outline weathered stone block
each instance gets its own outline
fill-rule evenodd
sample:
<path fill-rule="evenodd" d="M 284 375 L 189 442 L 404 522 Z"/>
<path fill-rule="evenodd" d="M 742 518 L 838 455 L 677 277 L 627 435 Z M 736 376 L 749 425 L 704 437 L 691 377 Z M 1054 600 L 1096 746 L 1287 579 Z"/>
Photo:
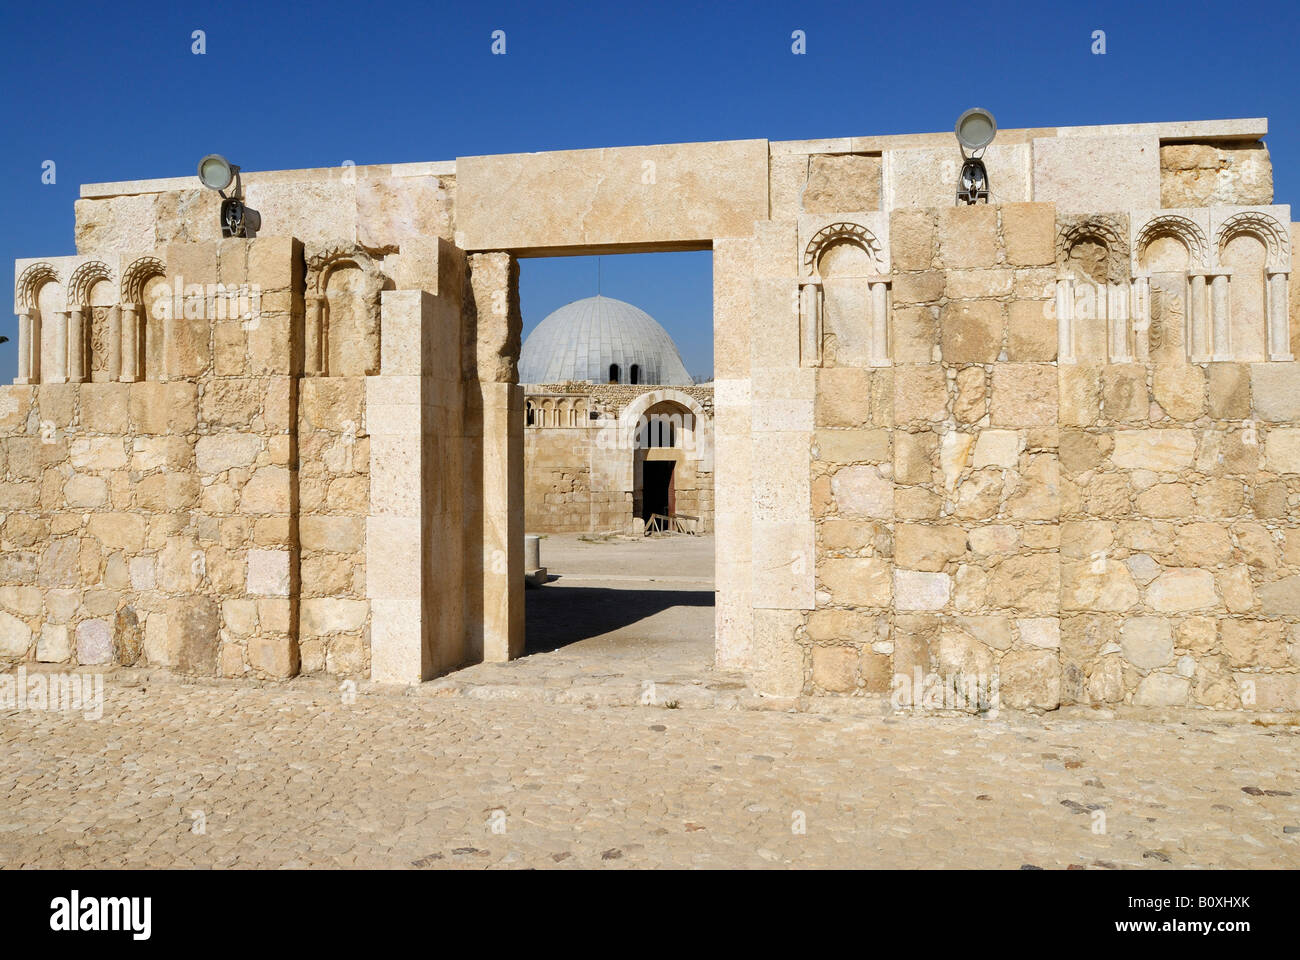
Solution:
<path fill-rule="evenodd" d="M 1234 675 L 1238 688 L 1241 692 L 1242 704 L 1246 709 L 1264 711 L 1300 711 L 1300 675 L 1264 675 L 1253 673 Z"/>
<path fill-rule="evenodd" d="M 1005 486 L 1000 469 L 987 468 L 981 470 L 977 470 L 962 478 L 955 489 L 956 496 L 952 512 L 957 518 L 980 520 L 989 519 L 998 513 L 1003 497 Z"/>
<path fill-rule="evenodd" d="M 987 393 L 985 370 L 979 366 L 968 366 L 958 371 L 956 378 L 956 394 L 953 404 L 953 415 L 960 423 L 973 424 L 985 417 Z"/>
<path fill-rule="evenodd" d="M 859 427 L 871 422 L 871 371 L 850 367 L 837 367 L 818 370 L 816 404 L 816 422 L 818 426 Z"/>
<path fill-rule="evenodd" d="M 1036 200 L 1054 203 L 1058 213 L 1157 209 L 1160 205 L 1160 174 L 1159 141 L 1153 134 L 1127 136 L 1088 136 L 1085 147 L 1074 137 L 1048 137 L 1033 140 L 1033 196 Z"/>
<path fill-rule="evenodd" d="M 256 470 L 242 489 L 240 501 L 240 512 L 247 514 L 287 514 L 290 506 L 290 470 L 276 466 L 265 466 Z"/>
<path fill-rule="evenodd" d="M 543 250 L 572 245 L 628 246 L 751 235 L 754 223 L 768 216 L 768 144 L 763 139 L 714 143 L 693 143 L 457 158 L 457 227 L 463 234 L 463 250 Z M 499 184 L 515 184 L 509 194 L 502 195 Z M 653 183 L 645 184 L 647 169 L 654 172 Z M 640 211 L 634 219 L 625 214 L 630 208 Z M 586 209 L 584 217 L 574 217 L 574 209 Z"/>
<path fill-rule="evenodd" d="M 169 604 L 167 622 L 169 627 L 176 632 L 179 643 L 177 668 L 180 672 L 202 676 L 212 676 L 216 674 L 219 643 L 220 618 L 216 602 L 207 596 L 191 596 Z"/>
<path fill-rule="evenodd" d="M 1054 710 L 1061 704 L 1061 667 L 1057 652 L 1045 650 L 1011 651 L 1003 656 L 998 665 L 1000 702 L 1004 705 L 1018 709 Z"/>
<path fill-rule="evenodd" d="M 972 465 L 977 469 L 988 466 L 993 466 L 1008 469 L 1014 469 L 1018 466 L 1020 452 L 1023 446 L 1023 438 L 1020 432 L 1012 430 L 985 430 L 980 432 L 974 446 Z"/>
<path fill-rule="evenodd" d="M 942 573 L 930 573 L 911 570 L 896 569 L 894 573 L 893 600 L 896 610 L 907 611 L 942 610 L 947 604 L 952 594 L 953 581 L 949 575 Z"/>
<path fill-rule="evenodd" d="M 235 433 L 221 433 L 200 437 L 195 445 L 195 463 L 200 473 L 216 475 L 235 467 L 248 467 L 254 463 L 263 446 L 262 438 L 253 434 Z"/>
<path fill-rule="evenodd" d="M 256 634 L 258 629 L 257 603 L 253 600 L 247 599 L 230 599 L 222 602 L 221 609 L 225 627 L 232 634 L 239 637 L 247 637 Z"/>
<path fill-rule="evenodd" d="M 287 597 L 289 593 L 289 551 L 252 549 L 248 552 L 247 565 L 247 592 L 253 595 Z"/>
<path fill-rule="evenodd" d="M 1153 581 L 1147 588 L 1146 601 L 1151 608 L 1160 612 L 1184 612 L 1214 606 L 1217 602 L 1214 577 L 1210 571 L 1190 568 L 1171 568 Z"/>
<path fill-rule="evenodd" d="M 967 534 L 961 527 L 950 524 L 929 525 L 931 524 L 901 523 L 895 527 L 894 559 L 897 565 L 906 569 L 934 572 L 942 571 L 948 563 L 958 560 L 965 554 Z"/>
<path fill-rule="evenodd" d="M 100 619 L 81 621 L 76 630 L 77 662 L 84 665 L 95 665 L 111 663 L 113 650 L 112 633 L 108 621 Z"/>
<path fill-rule="evenodd" d="M 920 304 L 938 302 L 943 295 L 945 287 L 945 274 L 939 271 L 924 271 L 926 272 L 901 274 L 896 276 L 892 285 L 892 298 L 895 308 L 911 304 Z"/>
<path fill-rule="evenodd" d="M 944 297 L 949 300 L 966 300 L 989 299 L 999 300 L 1011 296 L 1014 288 L 1014 271 L 1009 268 L 996 268 L 992 269 L 955 269 L 946 271 Z"/>
<path fill-rule="evenodd" d="M 937 435 L 929 431 L 918 433 L 894 433 L 894 476 L 898 483 L 927 483 L 931 481 L 937 461 L 939 441 Z"/>
<path fill-rule="evenodd" d="M 998 257 L 997 207 L 988 205 L 963 205 L 941 209 L 939 213 L 939 236 L 940 256 L 944 266 L 962 268 L 992 267 L 997 263 Z"/>
<path fill-rule="evenodd" d="M 25 658 L 31 643 L 32 631 L 25 621 L 6 612 L 0 611 L 0 656 L 18 658 Z M 41 643 L 45 642 L 43 637 Z"/>
<path fill-rule="evenodd" d="M 1196 436 L 1191 430 L 1166 429 L 1150 429 L 1146 430 L 1118 430 L 1114 436 L 1114 449 L 1111 455 L 1112 462 L 1121 469 L 1173 472 L 1190 468 L 1196 449 Z"/>
<path fill-rule="evenodd" d="M 1103 552 L 1094 560 L 1088 562 L 1066 563 L 1061 568 L 1061 608 L 1067 610 L 1124 612 L 1138 603 L 1139 594 L 1131 573 L 1124 563 L 1108 559 Z"/>
<path fill-rule="evenodd" d="M 857 669 L 859 656 L 856 648 L 845 646 L 814 646 L 811 651 L 812 671 L 812 680 L 815 685 L 830 692 L 843 693 L 851 692 L 857 688 Z"/>
<path fill-rule="evenodd" d="M 303 633 L 318 635 L 359 630 L 365 623 L 369 613 L 370 605 L 368 601 L 329 597 L 304 599 L 301 603 Z"/>
<path fill-rule="evenodd" d="M 894 421 L 899 424 L 910 423 L 917 421 L 941 421 L 947 417 L 947 382 L 943 367 L 937 364 L 899 366 L 894 369 L 895 386 L 894 391 Z"/>
<path fill-rule="evenodd" d="M 1058 555 L 1045 553 L 1009 557 L 999 562 L 991 571 L 989 582 L 989 600 L 994 606 L 1015 609 L 1030 613 L 1055 613 L 1062 599 L 1062 574 Z"/>
<path fill-rule="evenodd" d="M 923 209 L 895 209 L 890 216 L 891 259 L 894 269 L 899 272 L 927 270 L 932 266 L 934 255 L 935 225 L 933 212 Z"/>
<path fill-rule="evenodd" d="M 993 300 L 973 300 L 947 303 L 942 308 L 940 322 L 942 354 L 945 361 L 952 363 L 991 363 L 997 360 L 1002 348 L 1005 322 L 1003 304 Z"/>
<path fill-rule="evenodd" d="M 1007 359 L 1014 362 L 1049 362 L 1057 359 L 1058 339 L 1052 301 L 1042 300 L 1014 300 L 1008 306 Z"/>
<path fill-rule="evenodd" d="M 84 383 L 82 387 L 82 421 L 86 429 L 99 433 L 122 434 L 127 432 L 129 419 L 128 412 L 129 384 L 121 383 Z"/>
<path fill-rule="evenodd" d="M 251 668 L 266 675 L 277 678 L 288 678 L 297 674 L 299 667 L 299 657 L 297 645 L 290 637 L 274 637 L 260 636 L 248 640 L 248 661 Z"/>
<path fill-rule="evenodd" d="M 1268 433 L 1265 445 L 1265 461 L 1268 468 L 1278 473 L 1295 474 L 1300 472 L 1300 428 L 1272 428 Z"/>
<path fill-rule="evenodd" d="M 314 515 L 303 517 L 300 521 L 300 541 L 303 549 L 329 551 L 345 553 L 360 553 L 364 546 L 364 519 L 360 516 L 326 516 Z"/>
<path fill-rule="evenodd" d="M 1161 206 L 1168 208 L 1203 207 L 1215 205 L 1265 205 L 1273 203 L 1273 185 L 1272 168 L 1266 144 L 1259 141 L 1245 142 L 1185 143 L 1165 143 L 1159 147 L 1161 196 Z"/>
<path fill-rule="evenodd" d="M 1047 203 L 1008 203 L 1000 206 L 1002 231 L 1008 262 L 1021 266 L 1051 265 L 1055 263 L 1055 245 L 1056 225 L 1055 206 Z"/>
<path fill-rule="evenodd" d="M 1294 575 L 1261 585 L 1257 588 L 1257 592 L 1261 613 L 1270 616 L 1300 617 L 1300 575 Z"/>
<path fill-rule="evenodd" d="M 69 660 L 72 654 L 73 646 L 69 627 L 65 624 L 46 623 L 42 627 L 41 635 L 37 643 L 36 658 L 38 662 L 59 663 Z M 10 648 L 9 643 L 0 638 L 0 650 Z M 0 637 L 7 637 L 10 629 L 6 620 L 4 631 Z"/>
<path fill-rule="evenodd" d="M 866 430 L 838 429 L 817 431 L 814 440 L 814 458 L 830 463 L 845 464 L 859 462 L 880 463 L 890 460 L 889 431 L 882 429 Z"/>
<path fill-rule="evenodd" d="M 803 685 L 803 668 L 801 651 L 795 640 L 795 634 L 803 618 L 803 613 L 795 610 L 756 609 L 753 614 L 754 657 L 753 686 L 763 695 L 779 697 L 794 697 L 800 693 Z"/>
<path fill-rule="evenodd" d="M 1006 363 L 994 367 L 991 408 L 992 423 L 997 426 L 1016 427 L 1056 424 L 1057 420 L 1058 388 L 1056 367 L 1048 364 Z"/>
<path fill-rule="evenodd" d="M 1022 618 L 1016 621 L 1019 637 L 1022 644 L 1029 647 L 1048 649 L 1056 649 L 1060 647 L 1060 621 L 1057 617 Z"/>
<path fill-rule="evenodd" d="M 812 155 L 809 159 L 807 183 L 802 193 L 802 209 L 809 213 L 834 213 L 852 211 L 874 211 L 880 209 L 881 162 L 879 157 L 851 154 L 835 155 Z"/>
<path fill-rule="evenodd" d="M 1281 668 L 1288 665 L 1287 626 L 1283 621 L 1254 621 L 1231 619 L 1225 619 L 1219 622 L 1220 647 L 1234 667 L 1256 667 Z"/>
<path fill-rule="evenodd" d="M 1226 363 L 1209 363 L 1207 367 L 1208 375 L 1209 413 L 1215 419 L 1243 419 L 1251 416 L 1251 384 L 1250 369 L 1246 364 Z"/>
<path fill-rule="evenodd" d="M 884 607 L 889 604 L 891 595 L 890 565 L 885 560 L 878 558 L 825 558 L 817 564 L 817 573 L 825 589 L 829 591 L 835 603 L 863 607 Z"/>
<path fill-rule="evenodd" d="M 131 431 L 144 434 L 189 433 L 194 430 L 197 422 L 197 384 L 185 381 L 174 382 L 138 382 L 129 385 L 129 404 Z"/>
<path fill-rule="evenodd" d="M 887 621 L 879 617 L 848 610 L 824 608 L 809 613 L 806 628 L 809 639 L 816 643 L 834 643 L 860 646 L 872 643 L 887 636 Z"/>
<path fill-rule="evenodd" d="M 1145 366 L 1134 364 L 1112 364 L 1101 367 L 1102 397 L 1102 412 L 1104 419 L 1116 422 L 1146 422 L 1149 415 L 1149 404 L 1147 390 Z"/>
<path fill-rule="evenodd" d="M 1191 685 L 1190 679 L 1169 674 L 1159 673 L 1152 673 L 1142 679 L 1134 695 L 1134 704 L 1138 706 L 1161 707 L 1183 706 L 1187 704 Z"/>
<path fill-rule="evenodd" d="M 892 313 L 892 353 L 895 363 L 926 363 L 938 359 L 939 330 L 938 307 L 921 305 L 923 306 L 896 306 Z"/>
<path fill-rule="evenodd" d="M 1126 659 L 1139 669 L 1150 670 L 1172 663 L 1174 650 L 1173 631 L 1169 620 L 1155 617 L 1132 617 L 1125 620 L 1121 628 L 1121 646 Z"/>
<path fill-rule="evenodd" d="M 1191 364 L 1168 363 L 1155 365 L 1153 376 L 1152 392 L 1155 400 L 1170 417 L 1176 420 L 1190 421 L 1204 415 L 1206 407 L 1206 379 L 1201 367 Z"/>

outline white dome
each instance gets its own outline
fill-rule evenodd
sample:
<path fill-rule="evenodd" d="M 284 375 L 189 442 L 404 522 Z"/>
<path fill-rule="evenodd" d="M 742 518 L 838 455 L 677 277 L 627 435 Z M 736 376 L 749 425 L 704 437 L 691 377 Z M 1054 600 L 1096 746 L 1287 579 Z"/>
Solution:
<path fill-rule="evenodd" d="M 690 385 L 692 381 L 683 364 L 674 342 L 665 329 L 648 314 L 633 305 L 617 299 L 595 296 L 571 302 L 550 313 L 530 334 L 522 347 L 519 365 L 519 382 L 533 384 L 573 381 L 601 383 L 612 382 L 631 383 L 634 365 L 637 383 L 660 385 Z M 617 365 L 617 377 L 611 376 L 613 365 Z"/>

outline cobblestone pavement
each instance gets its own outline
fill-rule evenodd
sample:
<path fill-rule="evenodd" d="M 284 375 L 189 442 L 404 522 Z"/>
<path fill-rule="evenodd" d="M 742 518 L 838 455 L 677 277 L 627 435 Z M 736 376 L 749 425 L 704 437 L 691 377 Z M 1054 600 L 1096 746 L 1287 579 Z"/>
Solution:
<path fill-rule="evenodd" d="M 700 866 L 971 867 L 1300 867 L 1300 730 L 1188 717 L 1164 723 L 1002 715 L 996 720 L 868 717 L 709 708 L 699 710 L 484 701 L 365 687 L 349 705 L 334 684 L 308 678 L 262 687 L 118 673 L 107 676 L 103 719 L 39 711 L 0 712 L 0 861 L 7 867 L 165 866 L 558 867 Z"/>

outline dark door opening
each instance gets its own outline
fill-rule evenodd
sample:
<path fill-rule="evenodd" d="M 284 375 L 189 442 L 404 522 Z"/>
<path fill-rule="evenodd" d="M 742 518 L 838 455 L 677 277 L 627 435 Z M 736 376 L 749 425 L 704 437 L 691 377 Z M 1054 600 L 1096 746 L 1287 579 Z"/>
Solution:
<path fill-rule="evenodd" d="M 642 519 L 648 522 L 652 514 L 671 515 L 675 509 L 675 493 L 673 480 L 675 461 L 669 460 L 648 460 L 643 463 L 643 480 Z"/>

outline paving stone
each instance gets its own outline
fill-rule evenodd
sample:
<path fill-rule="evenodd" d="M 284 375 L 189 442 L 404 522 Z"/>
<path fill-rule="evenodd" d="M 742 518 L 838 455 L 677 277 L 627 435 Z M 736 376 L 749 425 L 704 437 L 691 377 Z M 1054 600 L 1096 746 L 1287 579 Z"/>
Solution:
<path fill-rule="evenodd" d="M 1201 719 L 1189 724 L 1111 717 L 1101 722 L 1065 712 L 1039 717 L 1006 710 L 993 719 L 756 710 L 733 689 L 730 710 L 713 703 L 697 709 L 448 697 L 364 683 L 349 704 L 331 680 L 304 678 L 275 683 L 181 678 L 155 671 L 116 669 L 106 673 L 104 718 L 29 709 L 0 711 L 0 863 L 7 867 L 371 867 L 392 868 L 865 867 L 992 868 L 1300 867 L 1299 730 Z M 1105 812 L 1106 832 L 1093 833 L 1094 812 Z"/>

